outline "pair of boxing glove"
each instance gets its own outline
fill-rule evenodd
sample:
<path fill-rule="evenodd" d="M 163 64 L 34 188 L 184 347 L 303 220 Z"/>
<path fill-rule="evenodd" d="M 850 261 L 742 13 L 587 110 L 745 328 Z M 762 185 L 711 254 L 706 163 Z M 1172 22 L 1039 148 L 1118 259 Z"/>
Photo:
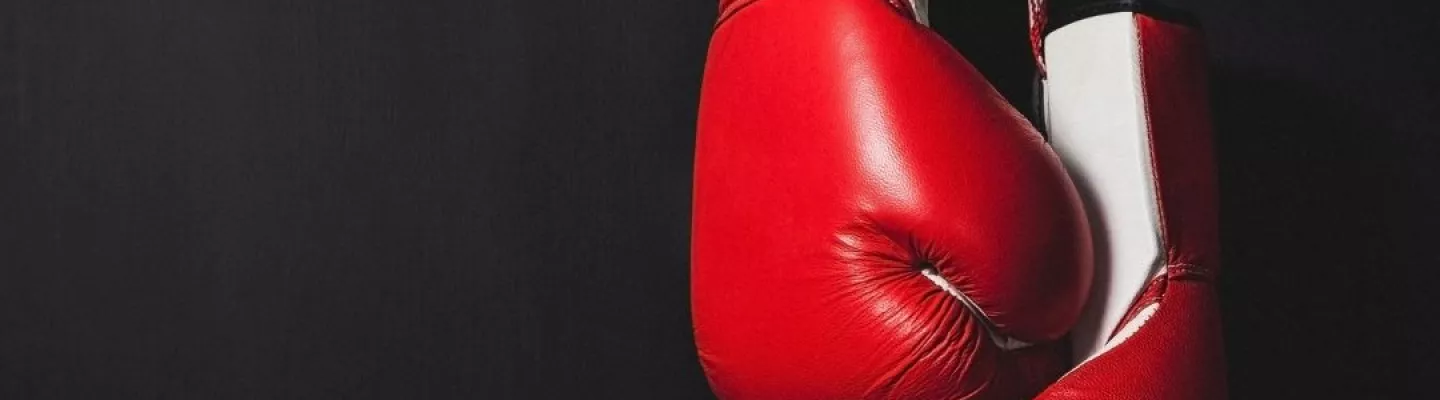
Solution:
<path fill-rule="evenodd" d="M 1136 1 L 1056 3 L 1037 16 L 1037 53 L 1043 61 L 1045 136 L 1003 99 L 964 58 L 924 24 L 923 5 L 904 0 L 722 0 L 704 75 L 696 145 L 692 245 L 692 308 L 697 351 L 714 393 L 728 399 L 1214 399 L 1226 396 L 1215 274 L 1217 266 L 1216 198 L 1200 36 L 1185 19 Z"/>

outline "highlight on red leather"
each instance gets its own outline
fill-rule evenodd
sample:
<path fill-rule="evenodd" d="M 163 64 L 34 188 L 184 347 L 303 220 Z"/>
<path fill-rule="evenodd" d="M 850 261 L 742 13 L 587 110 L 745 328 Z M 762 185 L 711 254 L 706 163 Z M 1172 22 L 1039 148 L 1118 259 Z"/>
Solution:
<path fill-rule="evenodd" d="M 726 399 L 849 399 L 1030 398 L 1069 368 L 1066 338 L 1089 290 L 1092 245 L 1078 194 L 1058 158 L 1035 129 L 947 42 L 888 0 L 761 0 L 726 4 L 728 12 L 716 26 L 707 60 L 697 129 L 692 230 L 692 307 L 697 350 L 713 391 Z"/>

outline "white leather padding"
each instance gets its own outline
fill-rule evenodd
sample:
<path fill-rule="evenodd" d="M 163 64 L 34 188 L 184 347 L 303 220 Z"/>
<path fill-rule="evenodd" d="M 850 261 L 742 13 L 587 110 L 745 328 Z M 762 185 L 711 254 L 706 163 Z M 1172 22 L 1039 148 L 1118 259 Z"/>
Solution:
<path fill-rule="evenodd" d="M 1080 190 L 1092 228 L 1096 255 L 1094 287 L 1072 335 L 1075 361 L 1087 360 L 1098 353 L 1149 279 L 1159 271 L 1162 256 L 1150 155 L 1134 13 L 1110 13 L 1084 19 L 1056 30 L 1045 38 L 1047 77 L 1045 91 L 1045 112 L 1050 140 Z"/>
<path fill-rule="evenodd" d="M 913 12 L 917 21 L 918 22 L 929 27 L 930 22 L 929 17 L 928 6 L 929 0 L 910 0 L 909 3 L 912 7 Z"/>

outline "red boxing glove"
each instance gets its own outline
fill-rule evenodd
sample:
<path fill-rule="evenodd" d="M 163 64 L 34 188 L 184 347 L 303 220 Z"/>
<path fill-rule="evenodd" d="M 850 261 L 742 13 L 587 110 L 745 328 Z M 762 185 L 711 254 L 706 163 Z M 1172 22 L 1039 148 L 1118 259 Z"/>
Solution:
<path fill-rule="evenodd" d="M 1045 38 L 1047 124 L 1052 143 L 1078 184 L 1088 206 L 1097 246 L 1096 286 L 1074 333 L 1076 359 L 1084 361 L 1042 394 L 1040 399 L 1128 399 L 1197 400 L 1226 398 L 1226 384 L 1218 302 L 1214 286 L 1218 253 L 1216 185 L 1204 69 L 1205 55 L 1200 34 L 1184 16 L 1141 1 L 1054 1 L 1051 5 L 1051 32 Z"/>
<path fill-rule="evenodd" d="M 1067 369 L 1070 355 L 1062 337 L 1076 320 L 1089 289 L 1091 246 L 1078 196 L 1063 167 L 1039 134 L 943 39 L 915 20 L 916 13 L 902 0 L 723 0 L 705 71 L 698 127 L 693 214 L 692 275 L 694 327 L 700 359 L 714 391 L 726 399 L 1030 398 Z"/>

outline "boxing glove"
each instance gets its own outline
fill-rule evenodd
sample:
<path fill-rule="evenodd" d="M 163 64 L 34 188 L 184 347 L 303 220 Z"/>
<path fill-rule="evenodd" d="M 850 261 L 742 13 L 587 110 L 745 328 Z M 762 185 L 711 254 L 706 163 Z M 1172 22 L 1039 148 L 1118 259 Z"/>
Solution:
<path fill-rule="evenodd" d="M 1062 338 L 1077 318 L 1089 288 L 1091 250 L 1085 218 L 1075 190 L 1057 158 L 1031 124 L 1012 108 L 958 52 L 916 19 L 915 5 L 898 0 L 722 0 L 703 79 L 695 152 L 691 287 L 694 331 L 699 357 L 714 392 L 725 399 L 1014 399 L 1031 397 L 1069 367 L 1068 347 Z"/>
<path fill-rule="evenodd" d="M 1045 70 L 1044 111 L 1049 138 L 1077 184 L 1088 209 L 1096 249 L 1095 286 L 1073 334 L 1075 358 L 1080 364 L 1042 394 L 1041 399 L 1221 399 L 1227 396 L 1219 310 L 1214 284 L 1218 266 L 1217 201 L 1202 40 L 1190 17 L 1145 1 L 1051 1 L 1043 50 Z"/>

